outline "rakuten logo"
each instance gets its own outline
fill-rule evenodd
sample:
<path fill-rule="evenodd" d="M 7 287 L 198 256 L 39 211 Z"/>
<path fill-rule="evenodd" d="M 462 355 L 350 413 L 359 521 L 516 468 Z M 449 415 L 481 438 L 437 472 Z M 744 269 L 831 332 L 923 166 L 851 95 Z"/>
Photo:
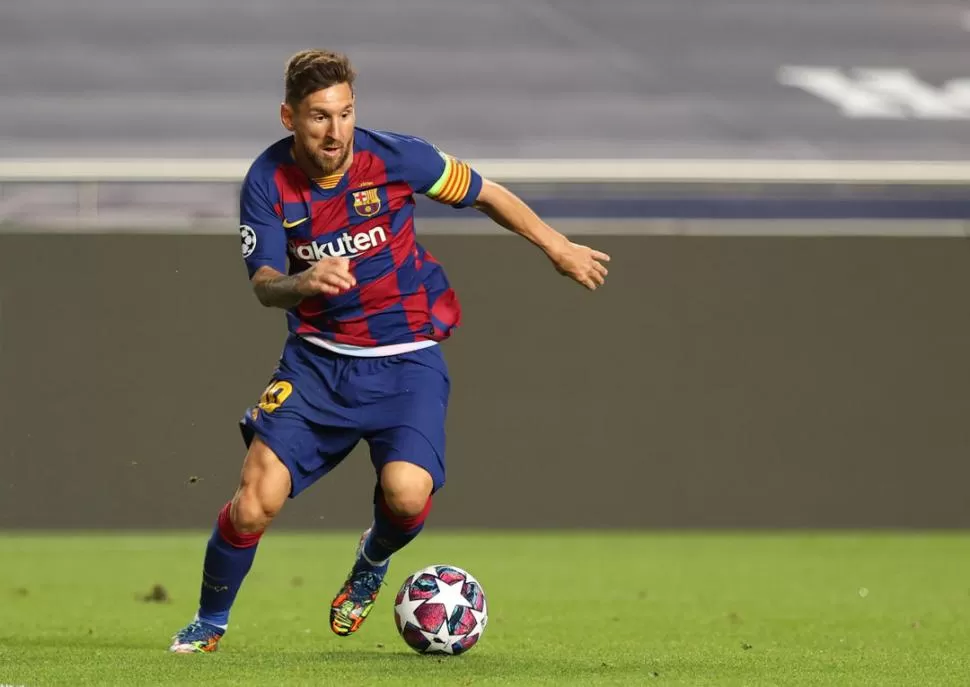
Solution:
<path fill-rule="evenodd" d="M 387 241 L 386 231 L 383 227 L 378 226 L 371 229 L 366 233 L 352 235 L 346 232 L 334 240 L 323 244 L 313 243 L 296 246 L 290 246 L 290 251 L 297 257 L 308 262 L 315 262 L 325 257 L 353 257 Z"/>

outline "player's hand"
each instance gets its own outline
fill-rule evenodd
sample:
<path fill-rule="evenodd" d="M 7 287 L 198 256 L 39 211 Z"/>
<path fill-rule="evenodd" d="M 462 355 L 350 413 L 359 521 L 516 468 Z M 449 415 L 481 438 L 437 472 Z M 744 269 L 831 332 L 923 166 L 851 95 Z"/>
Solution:
<path fill-rule="evenodd" d="M 301 274 L 300 283 L 300 293 L 305 296 L 312 296 L 321 294 L 330 295 L 335 295 L 353 288 L 357 282 L 350 270 L 350 260 L 345 257 L 333 257 L 325 256 L 315 263 Z"/>
<path fill-rule="evenodd" d="M 595 250 L 584 245 L 568 242 L 560 249 L 549 256 L 560 274 L 570 277 L 578 283 L 590 290 L 594 290 L 604 284 L 608 271 L 603 262 L 609 262 L 610 258 L 608 254 Z"/>

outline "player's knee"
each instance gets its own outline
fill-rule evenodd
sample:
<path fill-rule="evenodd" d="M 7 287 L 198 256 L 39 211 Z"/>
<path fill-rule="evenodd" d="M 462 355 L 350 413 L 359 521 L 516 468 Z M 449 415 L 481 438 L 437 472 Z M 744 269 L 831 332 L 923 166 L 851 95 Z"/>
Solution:
<path fill-rule="evenodd" d="M 429 502 L 430 492 L 419 489 L 413 489 L 394 492 L 384 492 L 384 502 L 388 510 L 395 516 L 405 518 L 413 518 L 422 514 Z"/>
<path fill-rule="evenodd" d="M 253 533 L 265 530 L 281 508 L 281 504 L 274 503 L 260 497 L 258 491 L 254 489 L 241 488 L 236 494 L 231 512 L 231 518 L 233 526 L 239 533 Z"/>
<path fill-rule="evenodd" d="M 421 467 L 407 463 L 395 462 L 387 465 L 382 472 L 380 483 L 383 501 L 387 510 L 395 516 L 405 518 L 414 518 L 426 513 L 429 507 L 429 501 L 433 488 L 433 481 L 431 475 Z"/>

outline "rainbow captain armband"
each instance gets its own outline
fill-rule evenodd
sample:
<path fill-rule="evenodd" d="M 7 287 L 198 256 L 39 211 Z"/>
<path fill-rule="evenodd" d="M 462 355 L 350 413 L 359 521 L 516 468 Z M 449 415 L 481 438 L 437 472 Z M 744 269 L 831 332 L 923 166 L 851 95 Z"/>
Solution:
<path fill-rule="evenodd" d="M 445 167 L 441 175 L 425 195 L 430 198 L 444 204 L 454 205 L 462 203 L 472 186 L 475 174 L 468 164 L 439 151 L 439 154 L 445 162 Z"/>

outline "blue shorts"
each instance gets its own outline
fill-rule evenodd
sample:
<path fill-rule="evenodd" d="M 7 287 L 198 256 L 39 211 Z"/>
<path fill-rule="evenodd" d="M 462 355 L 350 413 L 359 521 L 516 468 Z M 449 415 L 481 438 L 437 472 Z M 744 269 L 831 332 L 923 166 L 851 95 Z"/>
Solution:
<path fill-rule="evenodd" d="M 445 423 L 450 386 L 446 363 L 438 346 L 386 357 L 352 357 L 334 353 L 291 335 L 269 384 L 256 405 L 248 408 L 240 423 L 247 448 L 255 435 L 259 436 L 289 469 L 292 482 L 291 499 L 337 466 L 362 439 L 368 443 L 372 463 L 377 473 L 389 462 L 403 461 L 420 466 L 431 474 L 435 492 L 445 483 Z"/>

